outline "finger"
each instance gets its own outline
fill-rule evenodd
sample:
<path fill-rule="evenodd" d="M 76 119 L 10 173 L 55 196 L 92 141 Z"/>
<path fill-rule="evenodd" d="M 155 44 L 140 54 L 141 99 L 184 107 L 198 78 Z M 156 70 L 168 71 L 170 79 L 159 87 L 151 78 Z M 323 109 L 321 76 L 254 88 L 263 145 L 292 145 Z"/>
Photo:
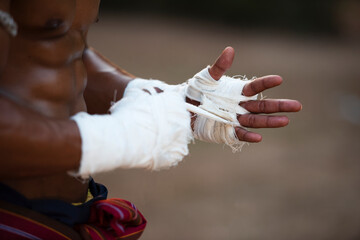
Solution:
<path fill-rule="evenodd" d="M 288 125 L 289 121 L 288 117 L 284 116 L 269 116 L 261 115 L 249 114 L 246 114 L 238 116 L 238 120 L 241 126 L 245 127 L 256 128 L 276 128 L 283 127 L 287 125 Z"/>
<path fill-rule="evenodd" d="M 209 72 L 213 79 L 218 80 L 224 75 L 225 71 L 229 69 L 231 67 L 234 57 L 235 53 L 233 48 L 231 47 L 226 47 L 222 53 L 213 65 L 209 68 Z"/>
<path fill-rule="evenodd" d="M 261 92 L 267 89 L 272 88 L 281 84 L 283 80 L 282 79 L 280 76 L 274 75 L 269 75 L 271 76 L 266 76 L 258 78 L 251 82 L 245 85 L 243 89 L 243 95 L 246 96 L 252 96 Z"/>
<path fill-rule="evenodd" d="M 262 140 L 262 136 L 259 134 L 252 132 L 248 131 L 245 129 L 238 127 L 236 127 L 235 130 L 237 136 L 240 141 L 250 142 L 253 143 L 260 142 Z"/>
<path fill-rule="evenodd" d="M 268 99 L 264 100 L 260 100 L 250 101 L 240 103 L 240 106 L 252 113 L 268 113 L 287 112 L 297 112 L 301 110 L 302 106 L 300 102 L 295 100 L 281 99 Z"/>

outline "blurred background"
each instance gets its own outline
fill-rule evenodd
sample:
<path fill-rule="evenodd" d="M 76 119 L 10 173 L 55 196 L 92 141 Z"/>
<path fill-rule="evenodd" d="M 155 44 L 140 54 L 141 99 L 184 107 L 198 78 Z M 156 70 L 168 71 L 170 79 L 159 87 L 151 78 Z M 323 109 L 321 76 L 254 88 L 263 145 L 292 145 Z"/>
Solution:
<path fill-rule="evenodd" d="M 89 32 L 90 44 L 127 71 L 141 77 L 159 79 L 172 83 L 181 83 L 215 60 L 226 46 L 234 46 L 236 53 L 234 63 L 228 75 L 242 74 L 249 77 L 277 74 L 285 79 L 281 86 L 263 93 L 268 98 L 286 98 L 297 99 L 303 103 L 303 111 L 290 115 L 291 123 L 284 129 L 254 129 L 263 135 L 262 143 L 245 146 L 241 152 L 233 154 L 229 148 L 224 146 L 197 142 L 190 145 L 190 155 L 177 167 L 166 171 L 152 172 L 141 170 L 119 170 L 95 176 L 95 180 L 108 186 L 111 196 L 132 200 L 148 219 L 148 226 L 143 235 L 143 240 L 164 239 L 231 239 L 262 240 L 331 239 L 351 240 L 360 239 L 360 1 L 338 0 L 225 0 L 221 1 L 186 0 L 178 1 L 156 0 L 104 0 L 101 7 L 100 20 Z"/>

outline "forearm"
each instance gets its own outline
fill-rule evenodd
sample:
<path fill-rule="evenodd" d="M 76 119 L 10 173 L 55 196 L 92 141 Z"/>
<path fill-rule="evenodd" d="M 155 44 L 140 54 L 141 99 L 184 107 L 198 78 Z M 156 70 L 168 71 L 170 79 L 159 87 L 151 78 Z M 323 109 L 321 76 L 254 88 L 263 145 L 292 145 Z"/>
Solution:
<path fill-rule="evenodd" d="M 45 117 L 37 113 L 22 107 L 3 97 L 0 97 L 0 109 L 1 113 L 0 118 L 0 178 L 4 179 L 24 177 L 44 175 L 76 169 L 79 167 L 81 152 L 81 141 L 79 132 L 75 122 L 68 120 L 58 120 Z"/>
<path fill-rule="evenodd" d="M 110 107 L 110 102 L 120 100 L 127 85 L 135 77 L 120 68 L 111 62 L 94 49 L 89 47 L 85 52 L 83 58 L 87 72 L 87 76 L 88 80 L 84 95 L 88 110 L 88 112 L 93 114 L 95 113 L 99 114 L 103 113 L 107 113 Z"/>

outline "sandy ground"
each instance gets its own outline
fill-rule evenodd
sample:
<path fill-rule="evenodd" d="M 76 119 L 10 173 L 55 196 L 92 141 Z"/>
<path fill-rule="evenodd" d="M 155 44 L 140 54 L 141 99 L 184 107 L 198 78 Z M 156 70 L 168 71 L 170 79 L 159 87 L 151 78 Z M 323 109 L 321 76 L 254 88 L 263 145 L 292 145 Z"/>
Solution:
<path fill-rule="evenodd" d="M 268 129 L 254 130 L 263 134 L 263 143 L 245 146 L 241 153 L 233 154 L 227 147 L 197 142 L 190 146 L 191 154 L 177 167 L 167 171 L 151 172 L 140 170 L 119 170 L 95 176 L 96 180 L 108 186 L 111 197 L 120 197 L 133 201 L 148 219 L 149 223 L 142 240 L 157 239 L 232 239 L 261 240 L 333 239 L 351 240 L 360 239 L 360 52 L 360 46 L 340 40 L 299 36 L 293 34 L 251 31 L 210 24 L 189 21 L 185 19 L 168 19 L 134 16 L 103 16 L 90 33 L 90 44 L 98 49 L 120 66 L 140 77 L 161 79 L 171 83 L 181 83 L 215 59 L 225 46 L 232 45 L 238 53 L 229 75 L 240 74 L 261 76 L 271 74 L 281 75 L 285 80 L 282 86 L 264 93 L 269 98 L 291 98 L 300 100 L 303 104 L 302 113 L 290 114 L 291 122 L 288 127 L 281 129 Z"/>

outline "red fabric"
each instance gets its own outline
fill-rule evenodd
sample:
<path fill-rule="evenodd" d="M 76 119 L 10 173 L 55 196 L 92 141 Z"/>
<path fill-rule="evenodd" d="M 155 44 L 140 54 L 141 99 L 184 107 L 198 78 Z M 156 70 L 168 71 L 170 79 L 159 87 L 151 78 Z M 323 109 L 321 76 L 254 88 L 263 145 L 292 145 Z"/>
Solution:
<path fill-rule="evenodd" d="M 147 221 L 134 205 L 128 201 L 121 199 L 115 198 L 111 199 L 96 201 L 91 208 L 91 214 L 89 222 L 86 224 L 82 224 L 78 226 L 80 232 L 83 238 L 88 239 L 119 239 L 119 238 L 128 240 L 139 239 L 146 226 Z"/>
<path fill-rule="evenodd" d="M 63 240 L 67 239 L 69 240 L 71 239 L 58 231 L 37 221 L 20 215 L 10 211 L 4 209 L 0 209 L 0 235 L 2 239 L 44 239 Z"/>

